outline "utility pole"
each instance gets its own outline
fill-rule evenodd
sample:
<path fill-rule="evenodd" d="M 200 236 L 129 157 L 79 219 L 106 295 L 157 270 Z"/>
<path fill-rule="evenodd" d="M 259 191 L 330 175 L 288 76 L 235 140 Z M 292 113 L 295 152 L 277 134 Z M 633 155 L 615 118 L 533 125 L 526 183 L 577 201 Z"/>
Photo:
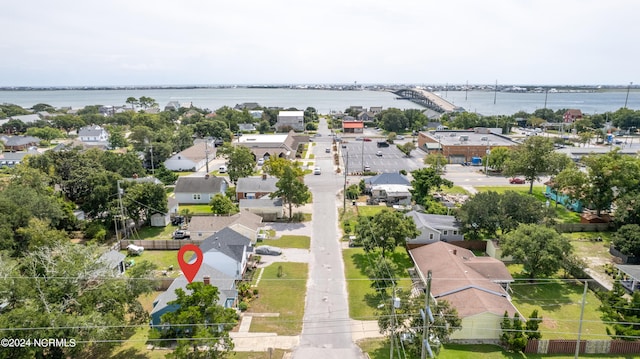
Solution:
<path fill-rule="evenodd" d="M 154 166 L 153 151 L 153 146 L 151 142 L 150 144 L 150 149 L 151 165 L 152 173 L 154 176 L 155 172 Z"/>
<path fill-rule="evenodd" d="M 576 341 L 575 358 L 577 359 L 579 355 L 580 344 L 582 327 L 584 311 L 588 286 L 588 283 L 586 279 L 584 282 L 584 289 L 582 299 L 580 318 L 578 332 L 577 343 Z"/>
<path fill-rule="evenodd" d="M 432 271 L 430 269 L 428 272 L 426 284 L 425 303 L 425 314 L 423 318 L 423 333 L 421 351 L 421 359 L 426 359 L 426 353 L 425 349 L 429 344 L 428 342 L 430 326 L 430 312 L 431 314 L 430 305 L 430 292 L 432 275 Z M 420 276 L 422 277 L 421 271 Z"/>
<path fill-rule="evenodd" d="M 496 104 L 497 94 L 498 82 L 497 79 L 495 83 L 494 94 L 494 99 L 493 103 L 494 105 Z"/>
<path fill-rule="evenodd" d="M 625 100 L 624 108 L 625 108 L 626 110 L 628 101 L 630 89 L 633 83 L 634 82 L 630 82 L 627 89 L 627 92 Z"/>
<path fill-rule="evenodd" d="M 364 152 L 364 137 L 362 140 L 361 154 L 362 170 L 363 174 L 364 172 L 364 165 L 365 167 L 364 160 L 364 154 L 363 156 Z"/>
<path fill-rule="evenodd" d="M 347 194 L 346 190 L 347 186 L 346 187 L 347 182 L 348 164 L 348 151 L 347 151 L 344 157 L 345 159 L 344 178 L 343 200 L 343 216 L 346 212 L 346 198 Z"/>
<path fill-rule="evenodd" d="M 205 152 L 206 168 L 206 172 L 208 175 L 209 171 L 209 158 L 208 153 L 209 155 L 208 144 L 208 138 L 206 138 L 205 141 Z"/>
<path fill-rule="evenodd" d="M 127 234 L 126 221 L 124 216 L 124 212 L 122 198 L 123 191 L 120 186 L 121 180 L 117 180 L 118 203 L 119 205 L 120 219 L 122 222 L 122 229 L 124 232 L 124 236 L 125 240 L 127 238 Z"/>

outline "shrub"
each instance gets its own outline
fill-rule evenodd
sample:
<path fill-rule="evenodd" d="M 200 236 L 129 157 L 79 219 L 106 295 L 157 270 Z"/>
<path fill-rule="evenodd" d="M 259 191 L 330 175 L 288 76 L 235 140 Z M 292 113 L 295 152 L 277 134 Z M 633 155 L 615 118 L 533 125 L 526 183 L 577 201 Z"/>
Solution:
<path fill-rule="evenodd" d="M 245 312 L 248 308 L 248 303 L 243 301 L 239 303 L 238 307 L 240 311 Z"/>

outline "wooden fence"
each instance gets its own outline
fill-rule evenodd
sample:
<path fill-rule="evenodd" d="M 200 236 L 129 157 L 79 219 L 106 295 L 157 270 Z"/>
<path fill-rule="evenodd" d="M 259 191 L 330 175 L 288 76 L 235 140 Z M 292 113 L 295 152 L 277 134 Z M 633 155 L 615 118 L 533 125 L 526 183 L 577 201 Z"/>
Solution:
<path fill-rule="evenodd" d="M 636 354 L 640 353 L 640 341 L 606 340 L 580 340 L 579 354 Z M 524 352 L 534 354 L 574 354 L 576 350 L 576 346 L 577 340 L 529 340 L 525 348 Z"/>
<path fill-rule="evenodd" d="M 146 250 L 179 250 L 183 245 L 190 244 L 194 244 L 199 246 L 204 240 L 199 239 L 197 240 L 122 240 L 114 245 L 113 249 L 116 250 L 126 249 L 128 245 L 132 244 L 138 246 L 142 246 Z"/>
<path fill-rule="evenodd" d="M 613 226 L 613 223 L 560 223 L 555 225 L 556 230 L 561 233 L 582 232 L 601 232 L 610 230 Z"/>

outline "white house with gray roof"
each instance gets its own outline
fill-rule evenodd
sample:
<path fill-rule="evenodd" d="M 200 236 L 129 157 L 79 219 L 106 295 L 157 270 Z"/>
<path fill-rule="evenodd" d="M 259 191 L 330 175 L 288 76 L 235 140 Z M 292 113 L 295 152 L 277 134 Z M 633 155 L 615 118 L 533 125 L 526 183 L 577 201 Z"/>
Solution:
<path fill-rule="evenodd" d="M 188 176 L 180 177 L 177 181 L 174 190 L 175 197 L 179 204 L 208 204 L 215 195 L 219 193 L 224 194 L 228 186 L 227 180 L 221 177 L 212 176 L 208 174 L 202 177 Z"/>
<path fill-rule="evenodd" d="M 268 196 L 264 198 L 254 199 L 239 199 L 239 207 L 241 211 L 245 210 L 262 217 L 266 221 L 274 221 L 283 217 L 284 209 L 282 198 L 277 198 L 271 199 Z"/>
<path fill-rule="evenodd" d="M 278 190 L 276 184 L 279 180 L 274 177 L 268 177 L 266 174 L 261 177 L 251 177 L 239 178 L 236 185 L 236 197 L 238 200 L 247 199 L 257 199 L 262 198 Z"/>
<path fill-rule="evenodd" d="M 82 142 L 89 143 L 96 143 L 107 142 L 109 138 L 109 134 L 105 129 L 98 125 L 87 126 L 83 127 L 78 130 L 78 137 Z"/>
<path fill-rule="evenodd" d="M 456 218 L 453 216 L 430 214 L 421 213 L 416 211 L 411 211 L 405 214 L 406 216 L 412 218 L 416 226 L 420 233 L 416 238 L 407 240 L 407 244 L 427 244 L 441 241 L 445 242 L 454 241 L 459 241 L 464 240 L 460 225 Z"/>

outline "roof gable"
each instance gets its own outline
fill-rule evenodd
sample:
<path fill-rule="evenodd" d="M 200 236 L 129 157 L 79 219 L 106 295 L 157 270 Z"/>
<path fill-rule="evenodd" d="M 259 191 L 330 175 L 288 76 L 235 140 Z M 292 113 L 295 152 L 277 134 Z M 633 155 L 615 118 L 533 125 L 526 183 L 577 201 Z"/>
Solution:
<path fill-rule="evenodd" d="M 251 177 L 249 178 L 239 178 L 236 185 L 236 192 L 242 193 L 249 192 L 273 193 L 279 189 L 276 186 L 278 179 L 273 177 L 264 178 L 260 177 Z"/>
<path fill-rule="evenodd" d="M 192 217 L 189 223 L 189 229 L 191 232 L 192 236 L 201 233 L 205 236 L 209 236 L 227 227 L 231 227 L 238 224 L 250 229 L 257 231 L 262 225 L 262 217 L 245 210 L 230 216 L 196 216 Z"/>
<path fill-rule="evenodd" d="M 180 177 L 176 183 L 174 191 L 176 193 L 215 193 L 222 192 L 224 188 L 223 187 L 226 182 L 225 178 L 213 176 L 205 177 L 186 177 Z"/>

